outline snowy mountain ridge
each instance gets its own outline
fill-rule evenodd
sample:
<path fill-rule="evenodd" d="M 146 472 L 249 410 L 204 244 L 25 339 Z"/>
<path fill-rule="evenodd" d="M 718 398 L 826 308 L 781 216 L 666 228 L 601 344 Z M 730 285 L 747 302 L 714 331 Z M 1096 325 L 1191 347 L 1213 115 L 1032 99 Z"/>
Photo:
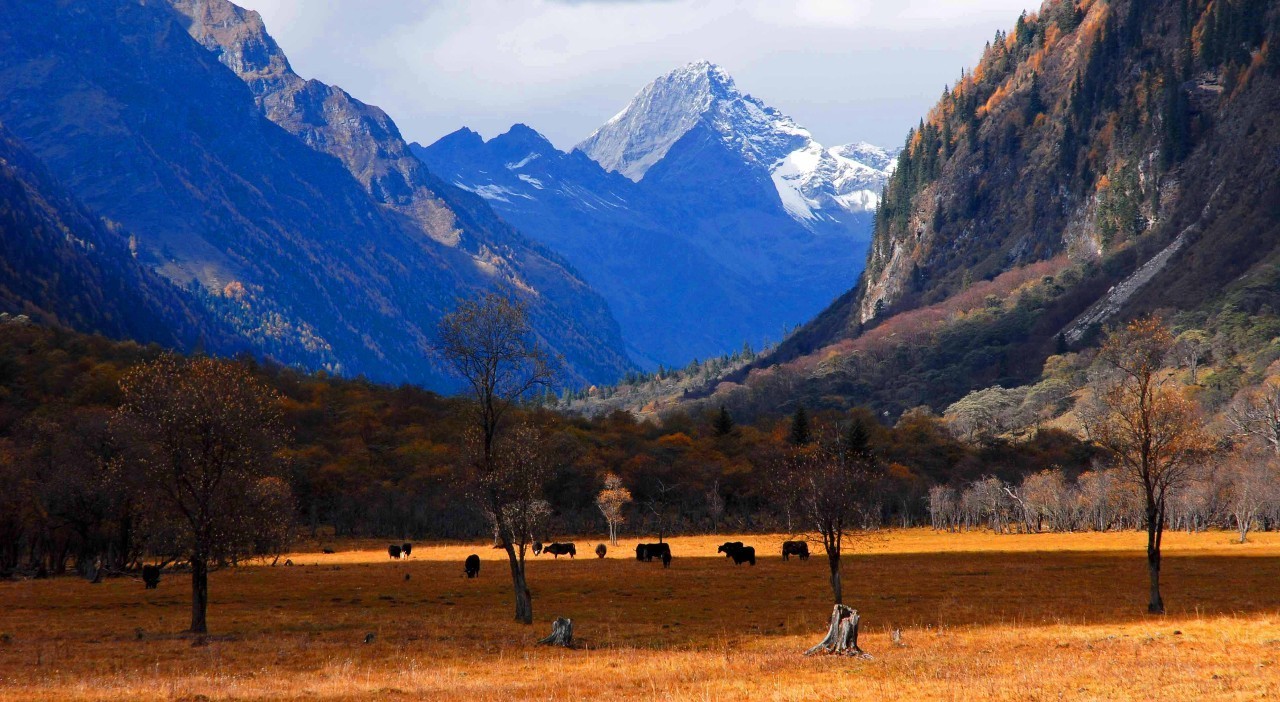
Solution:
<path fill-rule="evenodd" d="M 810 132 L 787 115 L 738 89 L 732 77 L 722 68 L 706 60 L 691 63 L 654 80 L 637 94 L 629 105 L 576 147 L 606 168 L 637 182 L 670 151 L 674 144 L 700 124 L 708 127 L 744 162 L 767 171 L 783 207 L 791 217 L 806 225 L 818 220 L 835 220 L 847 212 L 873 213 L 897 152 L 862 143 L 825 148 L 814 140 Z"/>

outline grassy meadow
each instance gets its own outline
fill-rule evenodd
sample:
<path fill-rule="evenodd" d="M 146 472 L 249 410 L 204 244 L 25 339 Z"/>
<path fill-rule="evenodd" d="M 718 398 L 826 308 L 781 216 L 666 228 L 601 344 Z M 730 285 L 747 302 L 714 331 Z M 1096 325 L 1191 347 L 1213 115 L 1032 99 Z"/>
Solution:
<path fill-rule="evenodd" d="M 862 646 L 874 659 L 803 658 L 801 652 L 822 638 L 831 608 L 825 559 L 780 561 L 778 536 L 673 537 L 671 569 L 632 559 L 635 540 L 622 540 L 602 562 L 591 552 L 596 543 L 577 539 L 578 559 L 535 557 L 528 568 L 537 624 L 529 628 L 511 622 L 510 580 L 503 554 L 484 545 L 417 545 L 409 561 L 390 561 L 383 542 L 337 542 L 335 554 L 322 554 L 318 543 L 290 556 L 295 566 L 248 566 L 212 575 L 209 639 L 200 642 L 181 633 L 189 621 L 189 579 L 167 572 L 158 590 L 145 590 L 140 580 L 116 578 L 95 586 L 76 578 L 0 583 L 0 700 L 67 699 L 402 699 L 463 700 L 558 699 L 802 700 L 817 699 L 1097 699 L 1255 699 L 1280 697 L 1280 533 L 1259 533 L 1243 546 L 1223 532 L 1166 535 L 1165 617 L 1146 616 L 1144 537 L 1138 533 L 999 535 L 980 532 L 947 535 L 915 529 L 885 532 L 855 543 L 844 567 L 846 600 L 863 614 Z M 534 645 L 557 616 L 571 617 L 583 649 L 554 650 Z M 721 541 L 742 539 L 764 556 L 756 567 L 734 565 L 714 550 Z M 479 579 L 465 579 L 461 561 L 473 551 L 484 560 Z M 891 629 L 902 629 L 901 646 L 891 641 Z"/>

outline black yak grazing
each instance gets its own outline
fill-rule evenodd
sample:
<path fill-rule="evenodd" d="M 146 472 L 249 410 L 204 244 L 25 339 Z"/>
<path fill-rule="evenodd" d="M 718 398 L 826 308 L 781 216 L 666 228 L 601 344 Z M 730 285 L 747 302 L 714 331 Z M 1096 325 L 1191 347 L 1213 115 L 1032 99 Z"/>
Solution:
<path fill-rule="evenodd" d="M 480 560 L 479 556 L 475 554 L 471 554 L 466 558 L 464 566 L 467 578 L 474 578 L 478 576 L 480 569 Z"/>
<path fill-rule="evenodd" d="M 161 573 L 160 567 L 155 565 L 144 565 L 142 569 L 142 578 L 145 585 L 145 589 L 157 589 Z"/>
<path fill-rule="evenodd" d="M 558 555 L 569 555 L 572 559 L 576 554 L 576 547 L 572 542 L 560 543 L 556 542 L 543 546 L 542 552 L 551 554 L 558 559 Z"/>
<path fill-rule="evenodd" d="M 745 562 L 749 562 L 750 565 L 754 566 L 756 562 L 755 551 L 754 547 L 741 545 L 741 542 L 729 542 L 721 546 L 717 551 L 724 553 L 734 560 L 735 565 L 740 565 Z"/>
<path fill-rule="evenodd" d="M 782 544 L 782 560 L 789 560 L 789 555 L 796 555 L 802 560 L 808 560 L 810 554 L 808 544 L 803 541 L 787 541 Z"/>

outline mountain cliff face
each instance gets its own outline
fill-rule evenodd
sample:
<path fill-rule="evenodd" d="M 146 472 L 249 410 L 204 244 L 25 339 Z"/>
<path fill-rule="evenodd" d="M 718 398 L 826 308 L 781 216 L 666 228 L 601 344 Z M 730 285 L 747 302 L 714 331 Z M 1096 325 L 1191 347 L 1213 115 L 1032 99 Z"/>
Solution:
<path fill-rule="evenodd" d="M 738 351 L 745 340 L 757 346 L 809 317 L 855 280 L 878 197 L 891 168 L 891 153 L 865 144 L 825 150 L 787 116 L 740 92 L 722 68 L 700 61 L 663 76 L 642 90 L 630 106 L 569 154 L 557 150 L 538 133 L 521 124 L 487 142 L 466 129 L 414 151 L 442 178 L 485 197 L 495 210 L 527 234 L 564 255 L 608 301 L 617 314 L 632 354 L 650 363 L 683 366 L 688 360 Z"/>
<path fill-rule="evenodd" d="M 121 223 L 137 237 L 139 260 L 195 293 L 212 314 L 234 326 L 255 351 L 288 362 L 380 379 L 449 385 L 429 347 L 434 322 L 461 296 L 496 286 L 517 290 L 530 301 L 535 326 L 545 342 L 568 361 L 572 382 L 606 382 L 631 368 L 607 305 L 566 263 L 502 224 L 482 199 L 435 181 L 412 156 L 387 115 L 329 86 L 297 78 L 255 15 L 225 2 L 158 4 L 116 0 L 94 4 L 42 4 L 38 11 L 0 5 L 0 118 L 85 205 Z"/>
<path fill-rule="evenodd" d="M 1274 339 L 1280 298 L 1280 77 L 1280 8 L 1263 0 L 1163 3 L 1146 0 L 1065 0 L 1046 3 L 1039 14 L 1021 16 L 1011 32 L 998 32 L 975 69 L 964 73 L 909 135 L 877 214 L 874 238 L 861 282 L 782 344 L 770 358 L 729 379 L 730 390 L 709 402 L 737 397 L 744 407 L 765 408 L 770 388 L 781 383 L 808 405 L 868 402 L 891 414 L 925 403 L 938 411 L 971 391 L 995 385 L 1007 388 L 1036 382 L 1049 356 L 1089 347 L 1104 327 L 1146 312 L 1158 311 L 1180 325 L 1221 335 L 1219 352 Z"/>
<path fill-rule="evenodd" d="M 0 312 L 25 315 L 40 323 L 189 350 L 199 346 L 229 354 L 237 349 L 230 330 L 214 322 L 192 298 L 137 262 L 130 251 L 126 233 L 94 216 L 59 185 L 33 156 L 0 124 Z"/>

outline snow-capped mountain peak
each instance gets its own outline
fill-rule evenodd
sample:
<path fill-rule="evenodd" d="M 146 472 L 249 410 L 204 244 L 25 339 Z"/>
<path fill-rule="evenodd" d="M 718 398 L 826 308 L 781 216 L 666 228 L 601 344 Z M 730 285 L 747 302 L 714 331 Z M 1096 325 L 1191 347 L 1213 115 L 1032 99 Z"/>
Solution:
<path fill-rule="evenodd" d="M 827 149 L 815 141 L 809 131 L 780 111 L 739 90 L 730 74 L 715 64 L 705 60 L 691 63 L 657 78 L 638 93 L 627 106 L 577 147 L 606 169 L 617 172 L 638 183 L 670 150 L 680 139 L 699 126 L 709 130 L 748 166 L 765 171 L 773 182 L 785 211 L 808 227 L 813 221 L 839 219 L 842 213 L 874 211 L 893 158 L 889 151 L 863 143 Z"/>

